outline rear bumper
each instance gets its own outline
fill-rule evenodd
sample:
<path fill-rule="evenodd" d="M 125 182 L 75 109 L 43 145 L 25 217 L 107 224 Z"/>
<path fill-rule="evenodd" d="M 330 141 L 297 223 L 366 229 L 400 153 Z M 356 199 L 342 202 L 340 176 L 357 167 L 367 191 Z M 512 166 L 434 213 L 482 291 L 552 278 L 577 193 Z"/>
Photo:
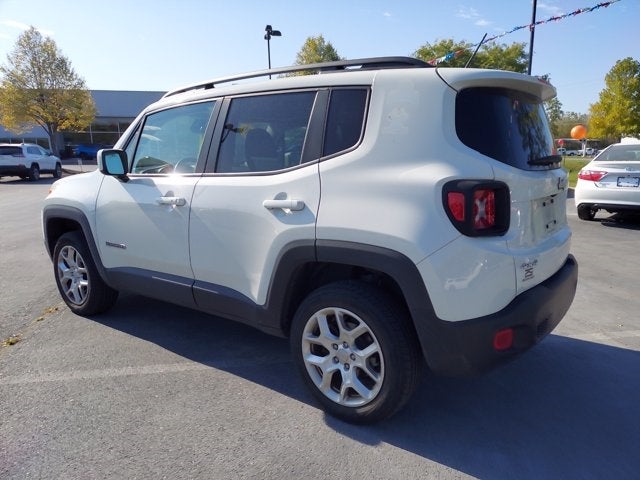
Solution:
<path fill-rule="evenodd" d="M 574 298 L 577 285 L 578 266 L 574 257 L 570 254 L 565 263 L 559 271 L 547 280 L 517 296 L 512 302 L 499 312 L 475 319 L 454 322 L 438 320 L 418 329 L 424 353 L 430 368 L 437 374 L 446 375 L 465 375 L 481 372 L 511 359 L 535 345 L 556 327 L 568 310 Z M 506 328 L 512 328 L 514 333 L 513 347 L 505 351 L 496 351 L 493 346 L 493 339 L 496 332 Z"/>
<path fill-rule="evenodd" d="M 0 176 L 17 176 L 28 175 L 29 171 L 25 165 L 0 165 Z"/>

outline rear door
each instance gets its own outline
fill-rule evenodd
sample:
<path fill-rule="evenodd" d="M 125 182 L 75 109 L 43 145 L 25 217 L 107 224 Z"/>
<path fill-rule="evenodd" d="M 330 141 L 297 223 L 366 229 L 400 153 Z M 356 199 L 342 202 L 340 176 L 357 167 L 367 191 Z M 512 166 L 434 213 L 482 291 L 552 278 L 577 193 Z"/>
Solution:
<path fill-rule="evenodd" d="M 55 162 L 51 156 L 40 147 L 36 145 L 30 145 L 26 146 L 28 161 L 38 163 L 40 170 L 48 171 L 53 170 L 55 166 Z"/>
<path fill-rule="evenodd" d="M 220 116 L 207 166 L 207 172 L 195 188 L 192 205 L 190 246 L 192 266 L 196 280 L 194 294 L 200 306 L 214 312 L 226 304 L 225 300 L 245 305 L 261 305 L 265 303 L 272 274 L 281 254 L 290 248 L 306 244 L 313 253 L 316 219 L 320 195 L 320 183 L 313 139 L 321 138 L 321 132 L 311 133 L 324 115 L 326 92 L 307 90 L 231 98 L 226 100 Z"/>

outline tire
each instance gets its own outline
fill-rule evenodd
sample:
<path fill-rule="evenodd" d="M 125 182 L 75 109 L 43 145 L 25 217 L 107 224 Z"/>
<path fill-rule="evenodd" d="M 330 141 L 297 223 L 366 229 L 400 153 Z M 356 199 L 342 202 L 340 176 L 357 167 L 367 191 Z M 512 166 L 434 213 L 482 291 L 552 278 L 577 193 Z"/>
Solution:
<path fill-rule="evenodd" d="M 53 177 L 57 179 L 61 178 L 62 176 L 62 168 L 60 163 L 56 163 L 53 173 Z"/>
<path fill-rule="evenodd" d="M 40 178 L 40 169 L 38 164 L 34 163 L 32 163 L 30 168 L 29 171 L 28 177 L 30 181 L 38 181 Z"/>
<path fill-rule="evenodd" d="M 578 217 L 582 220 L 585 220 L 590 221 L 594 219 L 596 214 L 596 209 L 595 209 L 588 205 L 579 205 L 577 208 Z"/>
<path fill-rule="evenodd" d="M 299 307 L 292 322 L 290 341 L 294 360 L 307 386 L 328 413 L 346 422 L 362 424 L 376 422 L 392 416 L 404 406 L 411 396 L 418 382 L 423 364 L 420 349 L 408 315 L 395 300 L 383 291 L 362 283 L 346 281 L 327 285 L 312 292 Z"/>
<path fill-rule="evenodd" d="M 62 235 L 57 242 L 54 251 L 53 261 L 54 273 L 58 289 L 63 299 L 72 312 L 83 316 L 87 316 L 105 312 L 113 306 L 118 296 L 118 292 L 107 285 L 100 276 L 83 236 L 77 232 L 69 232 Z"/>

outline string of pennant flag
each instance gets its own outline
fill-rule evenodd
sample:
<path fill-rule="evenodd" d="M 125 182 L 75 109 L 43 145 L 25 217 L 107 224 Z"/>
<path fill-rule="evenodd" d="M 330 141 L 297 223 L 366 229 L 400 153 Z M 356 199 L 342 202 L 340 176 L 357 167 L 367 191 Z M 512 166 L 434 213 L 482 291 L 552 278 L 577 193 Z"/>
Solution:
<path fill-rule="evenodd" d="M 562 20 L 566 18 L 575 16 L 580 14 L 592 12 L 601 8 L 609 6 L 622 0 L 611 0 L 609 1 L 600 3 L 594 6 L 590 7 L 581 8 L 567 14 L 557 15 L 526 25 L 515 27 L 510 30 L 494 36 L 485 40 L 478 44 L 449 53 L 441 57 L 428 61 L 429 64 L 435 66 L 441 63 L 452 60 L 468 50 L 474 48 L 481 46 L 483 44 L 493 41 L 510 34 L 523 29 L 532 29 L 539 25 Z"/>

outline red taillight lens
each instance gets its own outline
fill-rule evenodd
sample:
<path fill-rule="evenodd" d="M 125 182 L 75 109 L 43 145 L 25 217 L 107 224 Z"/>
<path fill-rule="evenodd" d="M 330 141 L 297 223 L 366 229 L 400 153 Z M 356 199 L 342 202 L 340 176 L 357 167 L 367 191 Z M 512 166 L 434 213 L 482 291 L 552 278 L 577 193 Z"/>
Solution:
<path fill-rule="evenodd" d="M 608 173 L 603 171 L 584 170 L 585 169 L 579 171 L 578 178 L 580 179 L 590 181 L 597 182 Z"/>
<path fill-rule="evenodd" d="M 500 181 L 480 180 L 456 180 L 446 184 L 443 188 L 443 201 L 446 212 L 453 225 L 463 234 L 469 236 L 494 236 L 503 235 L 508 230 L 510 221 L 510 196 L 508 186 Z"/>
<path fill-rule="evenodd" d="M 495 194 L 494 190 L 483 189 L 474 191 L 473 202 L 473 221 L 474 228 L 479 230 L 494 227 L 496 223 L 496 217 Z"/>
<path fill-rule="evenodd" d="M 465 221 L 465 197 L 463 193 L 459 192 L 447 192 L 447 202 L 449 210 L 454 219 L 460 222 Z"/>

